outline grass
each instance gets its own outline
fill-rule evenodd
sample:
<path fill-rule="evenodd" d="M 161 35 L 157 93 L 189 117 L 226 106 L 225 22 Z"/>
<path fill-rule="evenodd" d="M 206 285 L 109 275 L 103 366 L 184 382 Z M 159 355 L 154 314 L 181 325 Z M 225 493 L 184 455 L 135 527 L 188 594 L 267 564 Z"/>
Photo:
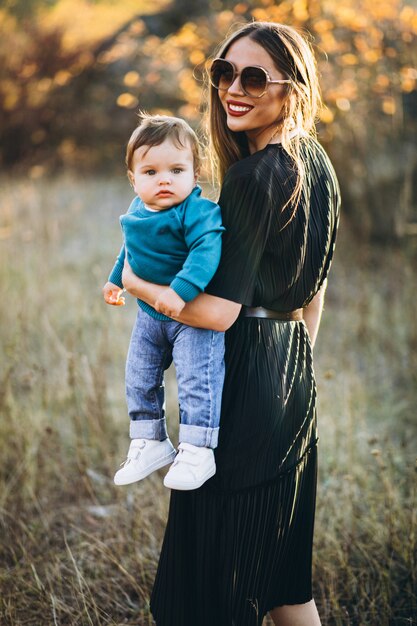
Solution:
<path fill-rule="evenodd" d="M 0 212 L 0 282 L 3 299 L 0 309 L 0 458 L 0 624 L 18 626 L 152 625 L 148 602 L 167 514 L 168 495 L 158 474 L 128 489 L 115 488 L 111 479 L 128 446 L 128 430 L 124 399 L 123 368 L 136 306 L 132 300 L 123 310 L 104 306 L 100 291 L 120 245 L 117 217 L 129 204 L 130 194 L 126 180 L 60 178 L 52 180 L 2 181 Z M 405 249 L 375 249 L 356 243 L 346 227 L 342 229 L 315 356 L 319 393 L 320 459 L 314 570 L 315 597 L 324 626 L 388 626 L 417 625 L 416 475 L 417 325 L 415 314 L 416 246 L 410 241 Z M 176 431 L 177 414 L 175 382 L 170 371 L 167 386 L 171 434 Z"/>

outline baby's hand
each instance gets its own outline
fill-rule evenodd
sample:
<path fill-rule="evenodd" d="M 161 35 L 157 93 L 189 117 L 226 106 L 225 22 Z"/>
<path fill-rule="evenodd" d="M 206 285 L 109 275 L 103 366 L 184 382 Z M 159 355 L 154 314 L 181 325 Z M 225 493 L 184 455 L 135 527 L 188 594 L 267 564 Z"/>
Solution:
<path fill-rule="evenodd" d="M 106 303 L 115 306 L 125 306 L 125 298 L 120 295 L 124 292 L 119 286 L 114 284 L 108 281 L 104 286 L 102 290 L 104 299 Z"/>
<path fill-rule="evenodd" d="M 166 288 L 160 295 L 155 303 L 155 310 L 169 317 L 178 317 L 185 305 L 185 303 L 172 288 Z"/>

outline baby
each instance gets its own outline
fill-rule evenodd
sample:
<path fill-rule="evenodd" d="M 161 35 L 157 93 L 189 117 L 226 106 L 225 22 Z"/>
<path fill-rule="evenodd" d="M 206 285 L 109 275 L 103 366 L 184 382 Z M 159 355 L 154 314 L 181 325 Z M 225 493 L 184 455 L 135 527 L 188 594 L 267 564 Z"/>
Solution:
<path fill-rule="evenodd" d="M 179 118 L 142 114 L 140 123 L 131 136 L 127 146 L 126 161 L 129 179 L 137 195 L 126 213 L 120 219 L 124 237 L 124 244 L 103 290 L 104 300 L 111 305 L 122 305 L 122 273 L 125 257 L 135 274 L 145 280 L 167 286 L 158 299 L 154 308 L 140 300 L 137 318 L 132 334 L 126 364 L 126 393 L 130 425 L 131 442 L 126 460 L 113 478 L 116 485 L 125 485 L 143 479 L 154 471 L 174 461 L 164 479 L 165 487 L 181 490 L 197 489 L 216 472 L 213 449 L 217 446 L 224 371 L 224 333 L 191 327 L 171 319 L 156 310 L 162 308 L 177 318 L 185 305 L 203 291 L 215 273 L 220 259 L 222 230 L 220 206 L 201 196 L 201 189 L 196 184 L 200 168 L 200 152 L 198 139 L 187 123 Z M 180 416 L 179 445 L 177 454 L 167 434 L 164 407 L 164 372 L 173 360 L 176 368 Z"/>

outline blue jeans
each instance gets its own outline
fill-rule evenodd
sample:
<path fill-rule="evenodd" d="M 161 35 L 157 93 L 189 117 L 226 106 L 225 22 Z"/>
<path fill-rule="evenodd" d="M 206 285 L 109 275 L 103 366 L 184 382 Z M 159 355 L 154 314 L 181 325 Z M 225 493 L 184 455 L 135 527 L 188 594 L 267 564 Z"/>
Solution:
<path fill-rule="evenodd" d="M 138 314 L 131 338 L 126 365 L 126 393 L 130 423 L 130 438 L 144 438 L 162 440 L 167 438 L 166 421 L 164 407 L 164 372 L 174 360 L 177 378 L 180 420 L 179 441 L 199 446 L 213 448 L 217 447 L 221 405 L 221 398 L 224 379 L 224 333 L 191 327 L 175 321 L 162 321 L 155 319 L 139 308 Z"/>

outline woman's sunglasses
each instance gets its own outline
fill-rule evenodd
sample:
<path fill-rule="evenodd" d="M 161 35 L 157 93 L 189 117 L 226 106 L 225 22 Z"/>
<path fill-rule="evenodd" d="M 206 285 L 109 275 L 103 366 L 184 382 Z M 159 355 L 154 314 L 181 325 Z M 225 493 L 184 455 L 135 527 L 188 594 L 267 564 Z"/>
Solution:
<path fill-rule="evenodd" d="M 243 68 L 239 73 L 231 62 L 221 58 L 217 58 L 213 60 L 210 70 L 210 81 L 213 87 L 221 91 L 226 91 L 234 82 L 237 76 L 240 76 L 240 83 L 242 91 L 245 95 L 254 98 L 260 98 L 265 94 L 268 88 L 269 84 L 282 84 L 291 83 L 292 81 L 288 79 L 272 80 L 267 72 L 263 67 L 257 66 L 250 66 Z"/>

